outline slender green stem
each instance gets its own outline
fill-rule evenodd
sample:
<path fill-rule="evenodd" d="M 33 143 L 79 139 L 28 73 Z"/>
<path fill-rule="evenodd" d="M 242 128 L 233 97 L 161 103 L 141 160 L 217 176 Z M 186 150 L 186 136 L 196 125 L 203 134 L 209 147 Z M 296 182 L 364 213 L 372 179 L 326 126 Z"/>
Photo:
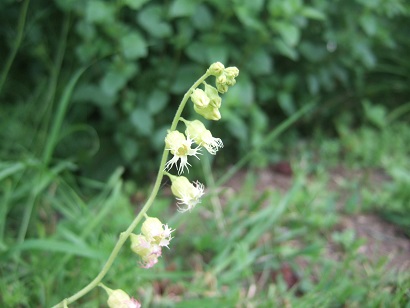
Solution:
<path fill-rule="evenodd" d="M 99 274 L 85 287 L 70 297 L 65 299 L 52 308 L 64 307 L 64 304 L 70 304 L 83 296 L 89 292 L 99 284 L 113 264 L 120 250 L 133 231 L 152 205 L 156 197 L 159 190 L 162 179 L 163 178 L 165 165 L 167 160 L 169 151 L 165 148 L 164 148 L 157 177 L 150 195 L 142 209 L 129 226 L 126 231 L 122 232 L 108 259 Z M 211 74 L 207 71 L 204 75 L 197 80 L 185 94 L 177 110 L 171 125 L 170 130 L 175 130 L 183 110 L 193 90 L 199 86 Z"/>
<path fill-rule="evenodd" d="M 11 51 L 0 76 L 0 95 L 6 79 L 9 71 L 16 55 L 21 44 L 23 37 L 24 29 L 30 0 L 26 0 L 22 5 L 21 11 L 18 22 L 17 30 L 17 34 Z"/>

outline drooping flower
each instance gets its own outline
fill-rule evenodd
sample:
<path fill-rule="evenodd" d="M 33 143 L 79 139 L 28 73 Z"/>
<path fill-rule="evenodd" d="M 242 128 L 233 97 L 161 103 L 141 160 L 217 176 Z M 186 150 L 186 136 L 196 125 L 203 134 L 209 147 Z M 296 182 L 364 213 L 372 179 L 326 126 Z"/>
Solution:
<path fill-rule="evenodd" d="M 162 247 L 170 248 L 168 246 L 172 238 L 171 234 L 174 230 L 168 227 L 168 225 L 162 223 L 158 218 L 152 217 L 147 217 L 142 225 L 141 230 L 141 234 L 130 234 L 131 246 L 131 250 L 140 256 L 142 261 L 141 264 L 143 268 L 151 268 L 158 262 L 158 258 L 162 255 Z"/>
<path fill-rule="evenodd" d="M 178 210 L 181 212 L 189 211 L 197 205 L 201 201 L 200 199 L 204 193 L 204 185 L 197 181 L 192 183 L 185 177 L 181 176 L 174 176 L 168 174 L 172 182 L 171 189 L 172 192 L 177 199 L 179 204 L 185 205 L 187 207 L 182 207 L 178 206 Z"/>
<path fill-rule="evenodd" d="M 223 147 L 223 141 L 219 138 L 214 138 L 209 130 L 207 130 L 203 123 L 200 120 L 188 121 L 182 118 L 180 119 L 185 123 L 186 127 L 186 134 L 191 136 L 195 143 L 201 146 L 206 148 L 206 149 L 210 154 L 215 155 L 218 150 Z"/>
<path fill-rule="evenodd" d="M 174 130 L 175 131 L 169 131 L 165 139 L 166 149 L 170 151 L 173 156 L 165 165 L 165 170 L 169 170 L 175 164 L 178 170 L 178 174 L 181 174 L 185 167 L 189 172 L 188 166 L 192 166 L 188 162 L 188 156 L 194 156 L 199 159 L 198 154 L 200 154 L 200 147 L 195 148 L 191 148 L 193 141 L 189 136 L 185 137 L 186 136 L 178 131 Z M 178 164 L 179 159 L 180 160 L 179 167 Z"/>
<path fill-rule="evenodd" d="M 157 218 L 152 217 L 148 217 L 144 222 L 141 228 L 141 231 L 144 236 L 150 240 L 150 242 L 162 247 L 164 246 L 169 248 L 168 246 L 172 238 L 171 234 L 174 230 L 168 227 L 168 225 L 164 224 Z"/>
<path fill-rule="evenodd" d="M 99 284 L 107 293 L 109 297 L 107 301 L 108 307 L 113 308 L 141 308 L 141 304 L 135 299 L 130 297 L 127 293 L 120 289 L 113 290 L 107 287 L 103 284 Z"/>

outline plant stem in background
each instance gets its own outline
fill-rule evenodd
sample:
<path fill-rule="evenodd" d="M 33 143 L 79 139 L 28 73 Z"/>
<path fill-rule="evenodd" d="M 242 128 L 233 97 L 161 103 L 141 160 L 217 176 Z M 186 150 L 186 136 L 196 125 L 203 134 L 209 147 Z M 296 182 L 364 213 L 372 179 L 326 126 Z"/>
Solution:
<path fill-rule="evenodd" d="M 0 76 L 0 96 L 9 71 L 16 55 L 21 44 L 23 36 L 26 19 L 28 9 L 30 0 L 25 0 L 22 6 L 17 27 L 17 34 L 15 39 L 14 44 L 8 57 Z"/>

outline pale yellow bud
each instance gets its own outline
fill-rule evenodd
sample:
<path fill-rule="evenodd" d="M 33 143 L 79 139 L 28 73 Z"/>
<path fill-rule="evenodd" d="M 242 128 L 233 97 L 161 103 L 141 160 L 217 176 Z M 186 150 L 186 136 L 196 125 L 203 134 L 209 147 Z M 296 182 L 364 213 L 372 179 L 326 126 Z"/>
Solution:
<path fill-rule="evenodd" d="M 220 115 L 219 109 L 211 105 L 210 105 L 206 108 L 201 108 L 203 109 L 197 108 L 194 105 L 194 110 L 199 114 L 203 116 L 205 119 L 217 121 L 218 120 L 221 118 L 221 113 Z"/>
<path fill-rule="evenodd" d="M 201 89 L 196 89 L 192 92 L 191 97 L 191 99 L 195 106 L 199 108 L 204 108 L 208 106 L 210 102 L 210 100 L 206 93 Z"/>
<path fill-rule="evenodd" d="M 221 102 L 222 100 L 219 95 L 218 90 L 214 87 L 204 82 L 205 84 L 205 92 L 209 98 L 210 100 L 210 105 L 214 106 L 212 107 L 220 108 L 221 106 Z"/>
<path fill-rule="evenodd" d="M 222 74 L 225 68 L 223 64 L 220 62 L 214 62 L 209 68 L 209 73 L 215 76 L 218 76 Z"/>

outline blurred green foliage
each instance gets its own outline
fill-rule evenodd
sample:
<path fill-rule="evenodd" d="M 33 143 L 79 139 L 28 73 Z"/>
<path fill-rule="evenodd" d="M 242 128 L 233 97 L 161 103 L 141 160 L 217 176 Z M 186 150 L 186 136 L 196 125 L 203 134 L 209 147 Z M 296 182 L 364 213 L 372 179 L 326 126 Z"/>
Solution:
<path fill-rule="evenodd" d="M 134 176 L 154 169 L 158 160 L 154 159 L 163 145 L 163 138 L 176 106 L 191 82 L 216 60 L 240 68 L 239 86 L 232 89 L 224 97 L 222 125 L 215 129 L 215 135 L 226 140 L 225 158 L 219 160 L 225 163 L 243 154 L 248 148 L 261 142 L 265 133 L 306 103 L 312 102 L 317 104 L 316 112 L 304 120 L 299 129 L 308 133 L 318 127 L 334 132 L 334 120 L 347 113 L 356 123 L 362 121 L 363 114 L 357 102 L 364 99 L 382 105 L 388 109 L 396 107 L 408 100 L 410 68 L 408 36 L 410 4 L 402 0 L 375 1 L 277 0 L 244 1 L 190 0 L 157 1 L 137 0 L 106 1 L 102 0 L 58 0 L 52 1 L 39 0 L 30 2 L 23 43 L 13 64 L 1 99 L 8 104 L 22 103 L 35 95 L 41 98 L 54 68 L 62 36 L 66 37 L 57 91 L 57 96 L 75 68 L 90 66 L 76 88 L 72 105 L 66 119 L 66 130 L 70 131 L 80 124 L 87 123 L 93 128 L 87 133 L 72 135 L 59 148 L 59 154 L 65 158 L 71 157 L 82 164 L 84 173 L 105 176 L 110 174 L 117 163 L 123 164 Z M 16 37 L 16 23 L 21 3 L 8 0 L 0 3 L 0 57 L 5 58 Z M 78 150 L 88 144 L 99 145 L 97 149 L 77 155 Z"/>

